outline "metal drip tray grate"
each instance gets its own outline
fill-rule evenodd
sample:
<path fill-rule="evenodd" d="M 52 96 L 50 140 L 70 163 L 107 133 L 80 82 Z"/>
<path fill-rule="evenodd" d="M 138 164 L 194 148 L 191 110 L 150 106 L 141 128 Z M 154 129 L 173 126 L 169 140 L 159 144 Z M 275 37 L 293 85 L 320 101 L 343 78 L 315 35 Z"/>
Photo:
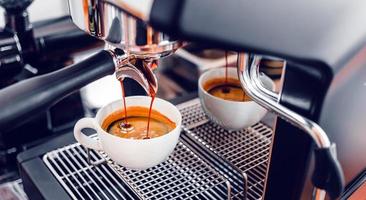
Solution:
<path fill-rule="evenodd" d="M 87 151 L 77 143 L 45 154 L 43 160 L 73 199 L 165 199 L 222 199 L 229 198 L 230 194 L 230 183 L 221 175 L 191 150 L 181 141 L 175 149 L 175 150 L 166 161 L 152 168 L 140 171 L 127 169 L 116 164 L 107 157 L 103 152 L 99 153 L 94 151 L 90 151 L 92 162 L 97 162 L 102 164 L 94 166 L 87 164 Z M 108 161 L 103 163 L 102 160 Z"/>
<path fill-rule="evenodd" d="M 43 160 L 53 174 L 58 180 L 73 199 L 136 199 L 136 196 L 123 181 L 122 177 L 118 176 L 112 168 L 106 163 L 102 163 L 96 167 L 93 166 L 87 163 L 87 151 L 79 144 L 74 144 L 52 151 L 44 155 Z M 99 154 L 92 152 L 91 154 L 93 160 L 99 160 L 103 159 Z"/>
<path fill-rule="evenodd" d="M 142 171 L 129 170 L 113 163 L 111 164 L 124 178 L 127 183 L 137 190 L 138 195 L 145 199 L 221 199 L 228 198 L 230 190 L 230 185 L 223 177 L 199 157 L 191 150 L 181 142 L 177 146 L 174 152 L 167 161 L 149 169 Z"/>
<path fill-rule="evenodd" d="M 73 144 L 50 152 L 44 155 L 43 160 L 50 170 L 73 199 L 208 199 L 225 199 L 229 198 L 236 199 L 258 199 L 262 197 L 272 132 L 267 126 L 259 123 L 254 126 L 242 131 L 228 132 L 208 120 L 202 110 L 198 99 L 194 99 L 178 106 L 182 113 L 184 129 L 179 143 L 170 157 L 164 162 L 152 168 L 142 171 L 130 170 L 116 164 L 102 152 L 90 151 L 92 162 L 107 161 L 94 167 L 87 163 L 87 151 L 79 144 Z"/>
<path fill-rule="evenodd" d="M 183 121 L 187 128 L 185 130 L 190 138 L 209 150 L 241 172 L 247 174 L 247 182 L 248 186 L 247 191 L 247 199 L 259 199 L 262 197 L 263 193 L 270 150 L 272 131 L 268 126 L 258 123 L 251 127 L 245 130 L 229 132 L 217 125 L 207 119 L 201 107 L 198 99 L 194 99 L 179 106 L 183 116 L 191 116 Z M 241 194 L 235 194 L 235 189 L 233 192 L 234 197 Z M 236 182 L 231 184 L 235 186 Z"/>

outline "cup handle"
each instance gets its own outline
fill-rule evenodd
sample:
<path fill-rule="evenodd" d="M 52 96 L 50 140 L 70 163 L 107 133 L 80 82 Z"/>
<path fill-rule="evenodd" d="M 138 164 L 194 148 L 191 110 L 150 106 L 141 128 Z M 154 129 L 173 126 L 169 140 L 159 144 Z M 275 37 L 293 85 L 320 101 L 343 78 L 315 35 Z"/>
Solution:
<path fill-rule="evenodd" d="M 74 136 L 77 141 L 82 145 L 88 148 L 96 150 L 103 150 L 100 141 L 98 140 L 93 139 L 83 133 L 82 134 L 82 129 L 86 128 L 90 128 L 95 130 L 97 129 L 96 124 L 97 124 L 94 118 L 82 118 L 75 124 L 74 129 Z"/>

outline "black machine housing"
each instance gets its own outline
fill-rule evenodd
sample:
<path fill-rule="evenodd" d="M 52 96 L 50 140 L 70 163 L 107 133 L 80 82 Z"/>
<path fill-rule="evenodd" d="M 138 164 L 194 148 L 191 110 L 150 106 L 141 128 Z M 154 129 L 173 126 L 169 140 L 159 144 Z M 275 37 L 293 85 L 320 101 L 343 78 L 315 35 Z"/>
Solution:
<path fill-rule="evenodd" d="M 346 183 L 350 184 L 366 168 L 366 159 L 360 157 L 365 150 L 366 140 L 364 140 L 366 125 L 363 121 L 366 117 L 364 102 L 366 102 L 366 49 L 366 28 L 364 24 L 366 20 L 365 3 L 357 0 L 332 2 L 311 0 L 307 1 L 276 0 L 264 1 L 251 1 L 233 0 L 224 2 L 219 0 L 189 0 L 181 1 L 155 0 L 150 15 L 150 22 L 155 28 L 180 38 L 238 51 L 269 55 L 282 57 L 288 61 L 283 79 L 283 87 L 280 93 L 279 103 L 304 116 L 320 124 L 324 129 L 332 141 L 336 143 L 338 156 L 344 171 Z M 299 199 L 302 195 L 305 184 L 309 179 L 309 171 L 313 145 L 309 137 L 300 130 L 284 120 L 278 119 L 275 129 L 274 139 L 267 181 L 265 199 Z M 304 194 L 312 194 L 308 189 Z"/>

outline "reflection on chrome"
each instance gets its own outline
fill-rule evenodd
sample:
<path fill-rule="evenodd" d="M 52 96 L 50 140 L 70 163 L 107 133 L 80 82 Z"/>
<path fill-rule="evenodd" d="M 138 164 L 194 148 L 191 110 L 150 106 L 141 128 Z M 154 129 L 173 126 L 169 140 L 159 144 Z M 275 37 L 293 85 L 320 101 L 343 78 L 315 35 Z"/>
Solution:
<path fill-rule="evenodd" d="M 319 125 L 312 121 L 308 119 L 303 117 L 278 103 L 278 95 L 268 91 L 261 85 L 259 77 L 259 68 L 261 57 L 256 55 L 250 64 L 247 54 L 241 53 L 238 58 L 238 73 L 239 79 L 243 88 L 252 99 L 262 106 L 271 111 L 275 113 L 282 118 L 306 132 L 314 141 L 318 148 L 331 148 L 331 143 L 328 137 L 324 131 Z M 314 186 L 314 192 L 313 199 L 324 199 L 326 191 L 318 188 Z"/>
<path fill-rule="evenodd" d="M 108 0 L 91 0 L 87 1 L 81 0 L 69 0 L 70 13 L 73 21 L 78 27 L 93 36 L 103 40 L 108 44 L 125 50 L 128 54 L 132 54 L 141 59 L 150 58 L 157 59 L 171 54 L 183 44 L 181 42 L 172 40 L 165 34 L 154 30 L 143 21 L 132 16 L 126 13 L 126 6 L 131 4 L 124 4 L 125 1 Z M 133 5 L 129 11 L 133 11 Z M 146 5 L 145 1 L 149 2 L 145 0 L 143 5 Z"/>

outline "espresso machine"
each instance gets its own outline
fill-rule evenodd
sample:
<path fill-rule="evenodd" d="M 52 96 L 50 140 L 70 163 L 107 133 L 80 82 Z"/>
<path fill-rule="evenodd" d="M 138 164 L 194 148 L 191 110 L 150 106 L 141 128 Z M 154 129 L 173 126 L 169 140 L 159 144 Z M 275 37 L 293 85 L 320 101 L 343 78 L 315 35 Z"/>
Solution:
<path fill-rule="evenodd" d="M 182 113 L 185 127 L 179 144 L 172 158 L 165 163 L 147 171 L 137 172 L 116 165 L 102 153 L 86 151 L 68 135 L 63 136 L 18 155 L 19 167 L 25 190 L 31 199 L 106 199 L 167 198 L 188 199 L 301 199 L 308 190 L 309 181 L 314 186 L 313 199 L 323 199 L 326 193 L 330 199 L 357 199 L 364 196 L 366 158 L 362 158 L 366 143 L 362 136 L 364 128 L 365 74 L 363 67 L 366 63 L 364 45 L 366 35 L 364 3 L 356 0 L 344 2 L 325 2 L 311 1 L 301 2 L 272 0 L 267 2 L 202 0 L 69 0 L 71 18 L 78 27 L 91 35 L 104 41 L 106 48 L 83 61 L 63 69 L 22 81 L 0 90 L 0 130 L 12 129 L 24 122 L 24 117 L 44 110 L 71 92 L 101 77 L 115 72 L 117 79 L 132 78 L 147 91 L 157 90 L 157 82 L 153 70 L 155 61 L 173 53 L 183 45 L 182 40 L 204 44 L 208 46 L 239 52 L 238 61 L 238 74 L 242 87 L 253 100 L 278 116 L 272 128 L 259 123 L 242 132 L 225 133 L 206 119 L 196 100 L 181 99 L 176 101 Z M 259 80 L 262 55 L 277 56 L 287 61 L 282 76 L 282 87 L 279 94 L 266 90 Z M 104 160 L 99 166 L 88 165 L 87 159 Z"/>

